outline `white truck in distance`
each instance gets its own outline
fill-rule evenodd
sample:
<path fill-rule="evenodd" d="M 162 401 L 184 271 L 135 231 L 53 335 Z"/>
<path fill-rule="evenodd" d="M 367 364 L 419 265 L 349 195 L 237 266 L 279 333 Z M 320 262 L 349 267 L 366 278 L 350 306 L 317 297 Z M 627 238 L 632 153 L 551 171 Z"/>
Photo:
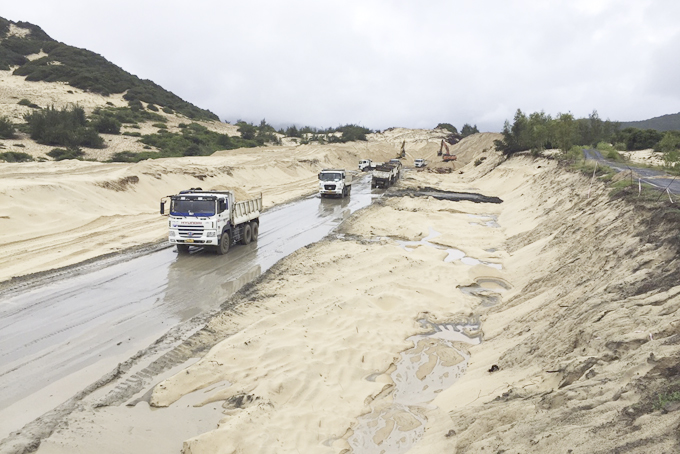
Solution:
<path fill-rule="evenodd" d="M 343 169 L 324 169 L 318 174 L 319 184 L 319 193 L 321 197 L 335 196 L 344 197 L 349 195 L 351 191 L 352 179 L 352 175 L 351 175 Z"/>
<path fill-rule="evenodd" d="M 177 245 L 178 253 L 187 253 L 191 245 L 211 248 L 221 255 L 226 254 L 232 244 L 236 242 L 246 244 L 257 240 L 259 232 L 259 217 L 262 210 L 262 196 L 245 201 L 237 202 L 232 191 L 204 191 L 199 188 L 193 188 L 161 199 L 160 213 L 165 215 L 165 202 L 170 201 L 169 218 L 169 243 Z"/>
<path fill-rule="evenodd" d="M 365 171 L 369 170 L 372 166 L 372 161 L 369 159 L 363 159 L 365 160 L 360 160 L 359 163 L 358 167 L 360 171 Z"/>

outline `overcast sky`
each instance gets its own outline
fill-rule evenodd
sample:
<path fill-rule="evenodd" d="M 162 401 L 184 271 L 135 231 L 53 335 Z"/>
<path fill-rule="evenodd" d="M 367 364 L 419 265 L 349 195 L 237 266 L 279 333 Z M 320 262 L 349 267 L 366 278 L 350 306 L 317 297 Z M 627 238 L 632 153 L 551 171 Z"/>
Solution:
<path fill-rule="evenodd" d="M 79 0 L 20 0 L 4 2 L 0 15 L 14 21 L 26 21 L 38 25 L 56 40 L 99 53 L 128 72 L 153 81 L 199 107 L 210 109 L 224 120 L 268 121 L 272 125 L 294 124 L 324 127 L 356 122 L 374 130 L 395 126 L 431 128 L 444 121 L 461 128 L 464 123 L 476 124 L 481 131 L 498 131 L 519 107 L 525 112 L 544 111 L 552 115 L 566 111 L 583 118 L 596 109 L 602 119 L 639 120 L 680 111 L 680 1 L 674 0 L 368 0 L 248 0 L 145 0 L 105 2 Z"/>

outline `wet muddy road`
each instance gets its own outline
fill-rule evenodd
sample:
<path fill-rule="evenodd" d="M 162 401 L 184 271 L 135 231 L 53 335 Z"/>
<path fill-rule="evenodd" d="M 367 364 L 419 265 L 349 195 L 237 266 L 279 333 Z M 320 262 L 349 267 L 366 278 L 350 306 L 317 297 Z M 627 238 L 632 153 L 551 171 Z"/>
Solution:
<path fill-rule="evenodd" d="M 366 176 L 353 185 L 351 197 L 343 199 L 320 199 L 317 195 L 269 210 L 261 216 L 261 228 L 258 242 L 245 246 L 234 246 L 225 257 L 198 249 L 185 256 L 179 256 L 173 247 L 72 277 L 58 280 L 36 288 L 0 295 L 0 439 L 62 403 L 141 350 L 146 348 L 168 331 L 197 315 L 214 310 L 241 287 L 256 278 L 279 260 L 298 249 L 321 239 L 353 212 L 369 205 L 378 194 L 371 194 L 370 180 Z"/>

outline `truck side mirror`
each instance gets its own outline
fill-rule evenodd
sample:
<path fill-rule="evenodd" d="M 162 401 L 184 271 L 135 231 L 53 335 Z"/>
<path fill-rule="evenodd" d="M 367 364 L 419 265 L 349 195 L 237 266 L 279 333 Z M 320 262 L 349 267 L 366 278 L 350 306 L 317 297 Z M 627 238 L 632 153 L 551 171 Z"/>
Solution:
<path fill-rule="evenodd" d="M 164 215 L 164 205 L 165 205 L 164 201 L 161 201 L 160 204 L 160 214 L 163 215 Z"/>

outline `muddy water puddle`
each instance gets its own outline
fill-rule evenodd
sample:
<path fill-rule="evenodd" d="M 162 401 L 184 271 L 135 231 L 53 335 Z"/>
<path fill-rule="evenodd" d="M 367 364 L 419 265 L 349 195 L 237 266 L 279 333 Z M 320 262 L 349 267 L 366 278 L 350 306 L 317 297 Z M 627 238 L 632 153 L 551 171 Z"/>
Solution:
<path fill-rule="evenodd" d="M 480 298 L 482 307 L 490 307 L 499 304 L 502 300 L 502 293 L 512 288 L 512 286 L 504 280 L 499 278 L 485 277 L 480 277 L 475 279 L 475 282 L 466 286 L 459 286 L 460 291 L 466 294 Z"/>
<path fill-rule="evenodd" d="M 498 221 L 498 215 L 486 214 L 479 215 L 475 214 L 468 214 L 468 217 L 473 218 L 479 220 L 474 222 L 469 222 L 470 225 L 477 226 L 484 226 L 492 228 L 499 228 L 501 227 Z"/>
<path fill-rule="evenodd" d="M 429 328 L 427 333 L 414 336 L 408 339 L 415 345 L 410 349 L 402 352 L 390 375 L 393 385 L 388 392 L 379 394 L 371 404 L 371 412 L 358 418 L 356 426 L 352 428 L 353 433 L 347 440 L 351 447 L 353 453 L 362 454 L 386 453 L 399 454 L 409 451 L 423 436 L 427 421 L 426 412 L 433 407 L 430 404 L 439 394 L 454 384 L 466 371 L 470 357 L 465 345 L 480 344 L 482 337 L 481 325 L 477 319 L 463 321 L 434 324 L 426 320 L 419 320 L 422 326 Z M 372 374 L 365 379 L 373 381 L 382 374 Z"/>
<path fill-rule="evenodd" d="M 425 246 L 434 248 L 440 250 L 445 250 L 448 254 L 444 261 L 447 263 L 458 261 L 469 266 L 482 265 L 488 266 L 502 271 L 503 267 L 501 264 L 481 260 L 466 255 L 464 251 L 454 248 L 449 248 L 432 243 L 429 241 L 442 235 L 431 227 L 429 229 L 429 235 L 419 241 L 407 241 L 397 240 L 396 242 L 403 248 L 408 251 L 420 246 Z"/>

